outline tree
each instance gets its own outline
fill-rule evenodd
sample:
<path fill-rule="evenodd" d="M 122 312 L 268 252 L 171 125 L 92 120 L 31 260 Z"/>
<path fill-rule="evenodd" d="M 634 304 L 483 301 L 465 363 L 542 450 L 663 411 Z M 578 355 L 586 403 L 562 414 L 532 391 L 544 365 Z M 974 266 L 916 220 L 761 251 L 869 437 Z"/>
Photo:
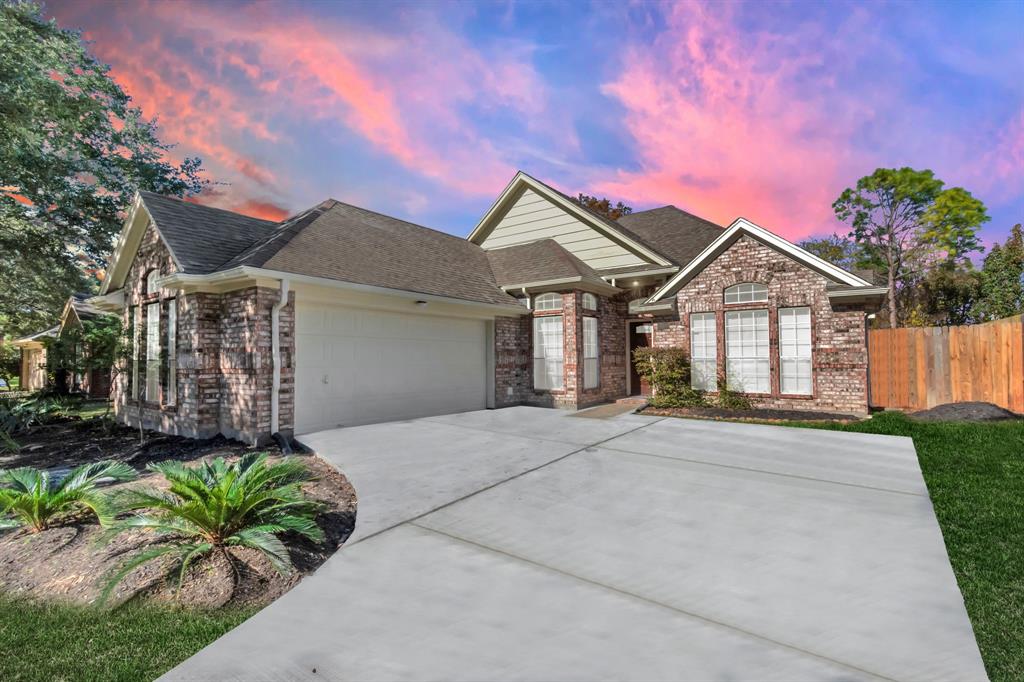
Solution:
<path fill-rule="evenodd" d="M 908 281 L 942 260 L 957 260 L 979 247 L 976 236 L 977 228 L 989 219 L 983 204 L 961 188 L 943 189 L 944 183 L 928 170 L 920 171 L 905 167 L 898 169 L 877 168 L 871 175 L 860 178 L 854 187 L 845 189 L 832 205 L 838 219 L 851 225 L 851 235 L 857 243 L 877 254 L 888 284 L 888 316 L 890 328 L 899 326 L 899 299 Z"/>
<path fill-rule="evenodd" d="M 576 198 L 571 200 L 593 212 L 614 221 L 625 215 L 632 213 L 632 208 L 619 201 L 613 205 L 609 199 L 605 198 L 599 198 L 581 193 L 579 193 Z"/>
<path fill-rule="evenodd" d="M 1005 318 L 1024 312 L 1024 237 L 1021 224 L 1016 224 L 1011 230 L 1011 234 L 1002 245 L 994 244 L 984 260 L 981 272 L 980 299 L 978 306 L 978 315 L 983 319 L 989 320 Z"/>
<path fill-rule="evenodd" d="M 912 287 L 909 295 L 907 315 L 904 321 L 907 326 L 946 326 L 971 324 L 977 321 L 977 306 L 981 291 L 981 273 L 975 269 L 970 262 L 962 263 L 952 260 L 946 260 L 931 269 Z"/>
<path fill-rule="evenodd" d="M 0 324 L 9 325 L 26 314 L 54 322 L 69 292 L 73 272 L 82 272 L 83 264 L 102 269 L 125 212 L 138 188 L 182 197 L 202 190 L 201 160 L 187 157 L 177 166 L 166 160 L 172 147 L 158 140 L 156 122 L 147 119 L 109 74 L 109 68 L 90 55 L 78 32 L 63 29 L 43 18 L 39 4 L 17 0 L 0 0 L 0 270 L 3 274 L 2 291 L 11 292 L 6 281 L 16 276 L 30 283 L 21 299 L 13 294 L 0 297 Z M 47 298 L 29 275 L 35 271 L 48 281 L 54 274 L 61 294 Z"/>
<path fill-rule="evenodd" d="M 20 375 L 20 366 L 21 356 L 20 349 L 8 342 L 4 339 L 0 338 L 0 379 L 3 379 L 8 389 L 11 385 L 12 379 Z"/>

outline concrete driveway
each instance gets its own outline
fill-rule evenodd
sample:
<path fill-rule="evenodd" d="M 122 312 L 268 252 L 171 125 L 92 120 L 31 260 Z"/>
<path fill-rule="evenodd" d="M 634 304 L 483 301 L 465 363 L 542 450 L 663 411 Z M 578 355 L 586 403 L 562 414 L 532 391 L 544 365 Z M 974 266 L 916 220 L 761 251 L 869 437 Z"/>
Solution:
<path fill-rule="evenodd" d="M 520 407 L 320 432 L 304 439 L 350 477 L 360 497 L 356 529 L 345 548 L 287 595 L 168 674 L 167 679 L 296 680 L 683 680 L 984 680 L 984 669 L 910 440 L 905 438 L 624 415 L 604 420 L 579 418 L 554 410 Z"/>

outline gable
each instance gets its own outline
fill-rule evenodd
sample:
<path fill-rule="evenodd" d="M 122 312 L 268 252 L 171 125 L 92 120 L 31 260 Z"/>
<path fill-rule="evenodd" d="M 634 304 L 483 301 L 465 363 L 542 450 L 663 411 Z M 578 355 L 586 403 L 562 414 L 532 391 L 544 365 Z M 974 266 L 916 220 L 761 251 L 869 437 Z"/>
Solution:
<path fill-rule="evenodd" d="M 746 237 L 775 251 L 804 267 L 821 275 L 831 282 L 850 287 L 872 287 L 869 282 L 830 263 L 778 236 L 740 217 L 725 231 L 648 299 L 650 304 L 674 294 L 741 239 Z"/>
<path fill-rule="evenodd" d="M 519 172 L 470 236 L 470 240 L 487 250 L 521 245 L 544 239 L 551 239 L 596 271 L 669 264 L 668 260 L 637 241 L 629 234 L 611 222 L 594 215 L 572 203 L 566 196 Z"/>

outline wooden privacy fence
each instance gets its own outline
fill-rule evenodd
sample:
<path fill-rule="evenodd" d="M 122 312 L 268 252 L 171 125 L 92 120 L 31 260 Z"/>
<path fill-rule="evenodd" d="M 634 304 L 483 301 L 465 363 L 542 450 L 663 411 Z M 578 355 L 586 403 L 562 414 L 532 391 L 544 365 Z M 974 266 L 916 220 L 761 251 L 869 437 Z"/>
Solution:
<path fill-rule="evenodd" d="M 882 329 L 869 331 L 869 362 L 870 404 L 875 407 L 919 410 L 950 402 L 979 401 L 990 402 L 1018 413 L 1024 413 L 1024 315 L 976 325 L 945 327 Z"/>

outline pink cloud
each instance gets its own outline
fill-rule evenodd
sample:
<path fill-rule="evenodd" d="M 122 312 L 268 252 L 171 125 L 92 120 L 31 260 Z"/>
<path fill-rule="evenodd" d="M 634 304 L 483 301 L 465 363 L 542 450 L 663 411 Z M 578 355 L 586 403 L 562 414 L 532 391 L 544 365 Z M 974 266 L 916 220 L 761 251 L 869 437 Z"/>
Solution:
<path fill-rule="evenodd" d="M 673 203 L 725 225 L 740 215 L 789 237 L 797 239 L 834 222 L 830 205 L 840 190 L 864 172 L 866 162 L 850 151 L 856 121 L 872 117 L 869 106 L 838 93 L 833 72 L 818 74 L 816 67 L 831 56 L 799 50 L 802 39 L 799 27 L 786 36 L 764 34 L 741 37 L 733 24 L 730 5 L 676 4 L 667 15 L 667 27 L 650 46 L 634 46 L 626 52 L 622 73 L 601 88 L 605 94 L 619 100 L 626 111 L 625 128 L 635 141 L 640 170 L 619 170 L 611 180 L 597 183 L 597 191 L 639 203 Z"/>

